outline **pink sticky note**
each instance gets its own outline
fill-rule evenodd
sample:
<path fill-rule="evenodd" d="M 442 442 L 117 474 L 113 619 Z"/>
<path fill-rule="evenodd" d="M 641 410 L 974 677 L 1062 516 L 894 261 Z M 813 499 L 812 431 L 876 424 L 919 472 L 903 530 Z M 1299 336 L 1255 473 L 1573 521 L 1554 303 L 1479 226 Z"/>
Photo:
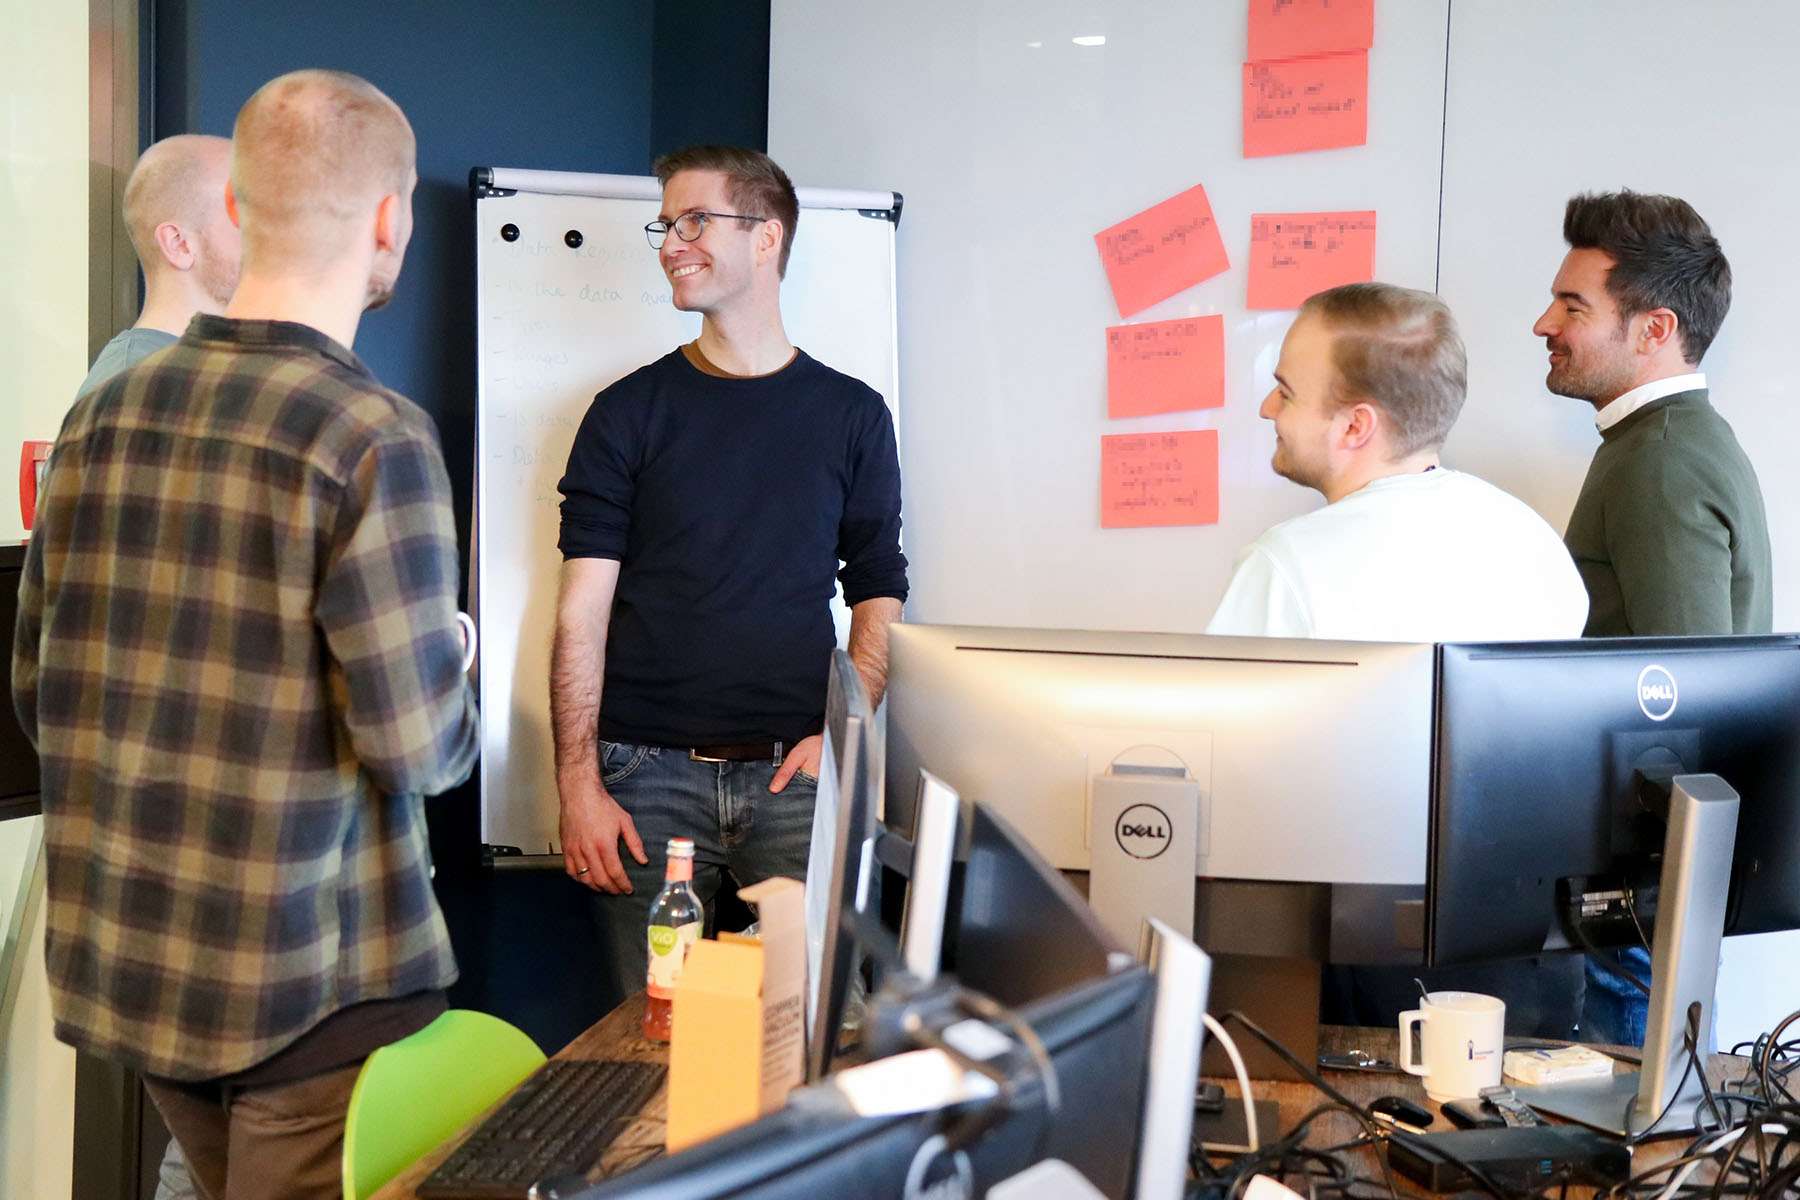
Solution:
<path fill-rule="evenodd" d="M 1243 139 L 1245 158 L 1363 145 L 1367 139 L 1368 51 L 1351 52 L 1244 64 Z"/>
<path fill-rule="evenodd" d="M 1218 431 L 1209 429 L 1166 433 L 1102 436 L 1101 523 L 1103 528 L 1182 526 L 1217 524 L 1219 511 Z"/>
<path fill-rule="evenodd" d="M 1113 419 L 1223 406 L 1224 400 L 1224 335 L 1222 315 L 1117 326 L 1107 328 L 1108 414 Z"/>
<path fill-rule="evenodd" d="M 1127 317 L 1228 268 L 1228 259 L 1203 186 L 1195 186 L 1095 235 L 1095 240 L 1121 317 Z"/>
<path fill-rule="evenodd" d="M 1370 281 L 1374 276 L 1376 212 L 1255 214 L 1252 218 L 1248 303 L 1250 309 L 1296 309 L 1312 294 L 1346 283 Z"/>
<path fill-rule="evenodd" d="M 1308 55 L 1367 49 L 1373 46 L 1374 0 L 1249 0 L 1248 58 L 1254 62 Z"/>

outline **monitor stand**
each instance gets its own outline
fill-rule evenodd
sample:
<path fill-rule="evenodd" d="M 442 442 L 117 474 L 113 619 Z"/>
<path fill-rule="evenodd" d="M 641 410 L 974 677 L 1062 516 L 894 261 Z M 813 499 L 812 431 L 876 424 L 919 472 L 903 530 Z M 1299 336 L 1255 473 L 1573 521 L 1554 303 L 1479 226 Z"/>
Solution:
<path fill-rule="evenodd" d="M 1632 1138 L 1677 1133 L 1694 1128 L 1696 1105 L 1703 1103 L 1703 1080 L 1694 1077 L 1686 1047 L 1690 1008 L 1696 1012 L 1695 1053 L 1703 1068 L 1713 1043 L 1714 1000 L 1739 809 L 1739 795 L 1717 775 L 1676 775 L 1671 782 L 1658 905 L 1652 942 L 1652 979 L 1642 1071 L 1601 1079 L 1517 1089 L 1519 1097 L 1536 1109 L 1607 1132 Z"/>

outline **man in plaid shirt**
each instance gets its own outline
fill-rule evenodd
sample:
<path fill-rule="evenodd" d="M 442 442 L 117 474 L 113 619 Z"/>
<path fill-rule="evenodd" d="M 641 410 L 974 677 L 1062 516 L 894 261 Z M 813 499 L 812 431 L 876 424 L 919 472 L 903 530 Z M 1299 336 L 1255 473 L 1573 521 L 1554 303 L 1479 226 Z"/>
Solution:
<path fill-rule="evenodd" d="M 361 313 L 390 296 L 410 233 L 416 143 L 403 113 L 382 93 L 356 77 L 312 70 L 277 78 L 252 97 L 237 118 L 227 202 L 243 232 L 242 280 L 224 316 L 196 316 L 181 340 L 77 401 L 56 443 L 22 584 L 14 664 L 15 707 L 40 750 L 48 862 L 48 971 L 59 1038 L 140 1072 L 208 1197 L 336 1195 L 345 1105 L 363 1058 L 441 1014 L 456 965 L 431 887 L 422 799 L 466 778 L 477 750 L 476 707 L 462 668 L 456 613 L 458 569 L 446 474 L 430 418 L 372 377 L 350 348 Z"/>

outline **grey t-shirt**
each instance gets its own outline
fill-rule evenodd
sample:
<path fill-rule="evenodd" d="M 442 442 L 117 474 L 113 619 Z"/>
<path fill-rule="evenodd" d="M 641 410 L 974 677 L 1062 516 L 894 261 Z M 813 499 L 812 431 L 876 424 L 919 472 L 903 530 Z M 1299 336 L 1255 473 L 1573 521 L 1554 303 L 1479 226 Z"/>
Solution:
<path fill-rule="evenodd" d="M 77 392 L 78 397 L 92 391 L 114 375 L 124 370 L 155 351 L 174 344 L 179 340 L 177 336 L 162 330 L 142 328 L 127 328 L 110 339 L 96 358 L 89 372 Z"/>

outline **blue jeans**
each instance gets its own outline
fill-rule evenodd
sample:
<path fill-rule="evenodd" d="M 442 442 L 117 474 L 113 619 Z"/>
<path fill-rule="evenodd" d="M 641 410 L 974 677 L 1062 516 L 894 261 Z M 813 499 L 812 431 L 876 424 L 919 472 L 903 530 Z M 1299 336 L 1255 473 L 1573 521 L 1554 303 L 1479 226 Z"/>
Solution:
<path fill-rule="evenodd" d="M 1640 1047 L 1645 1040 L 1647 1021 L 1648 997 L 1633 984 L 1590 957 L 1586 964 L 1587 986 L 1581 1020 L 1581 1039 L 1586 1042 Z M 1626 968 L 1646 982 L 1650 981 L 1651 965 L 1649 953 L 1639 947 L 1628 947 L 1612 953 Z"/>
<path fill-rule="evenodd" d="M 665 879 L 667 842 L 672 837 L 690 837 L 695 843 L 694 890 L 709 914 L 726 870 L 741 888 L 778 875 L 804 880 L 811 842 L 817 780 L 797 771 L 780 794 L 767 790 L 778 764 L 774 762 L 698 762 L 684 750 L 601 741 L 598 745 L 603 785 L 633 820 L 649 862 L 641 866 L 621 844 L 621 860 L 634 891 L 625 895 L 594 893 L 592 910 L 601 942 L 601 970 L 617 1002 L 643 989 L 647 973 L 646 927 L 649 908 Z"/>

